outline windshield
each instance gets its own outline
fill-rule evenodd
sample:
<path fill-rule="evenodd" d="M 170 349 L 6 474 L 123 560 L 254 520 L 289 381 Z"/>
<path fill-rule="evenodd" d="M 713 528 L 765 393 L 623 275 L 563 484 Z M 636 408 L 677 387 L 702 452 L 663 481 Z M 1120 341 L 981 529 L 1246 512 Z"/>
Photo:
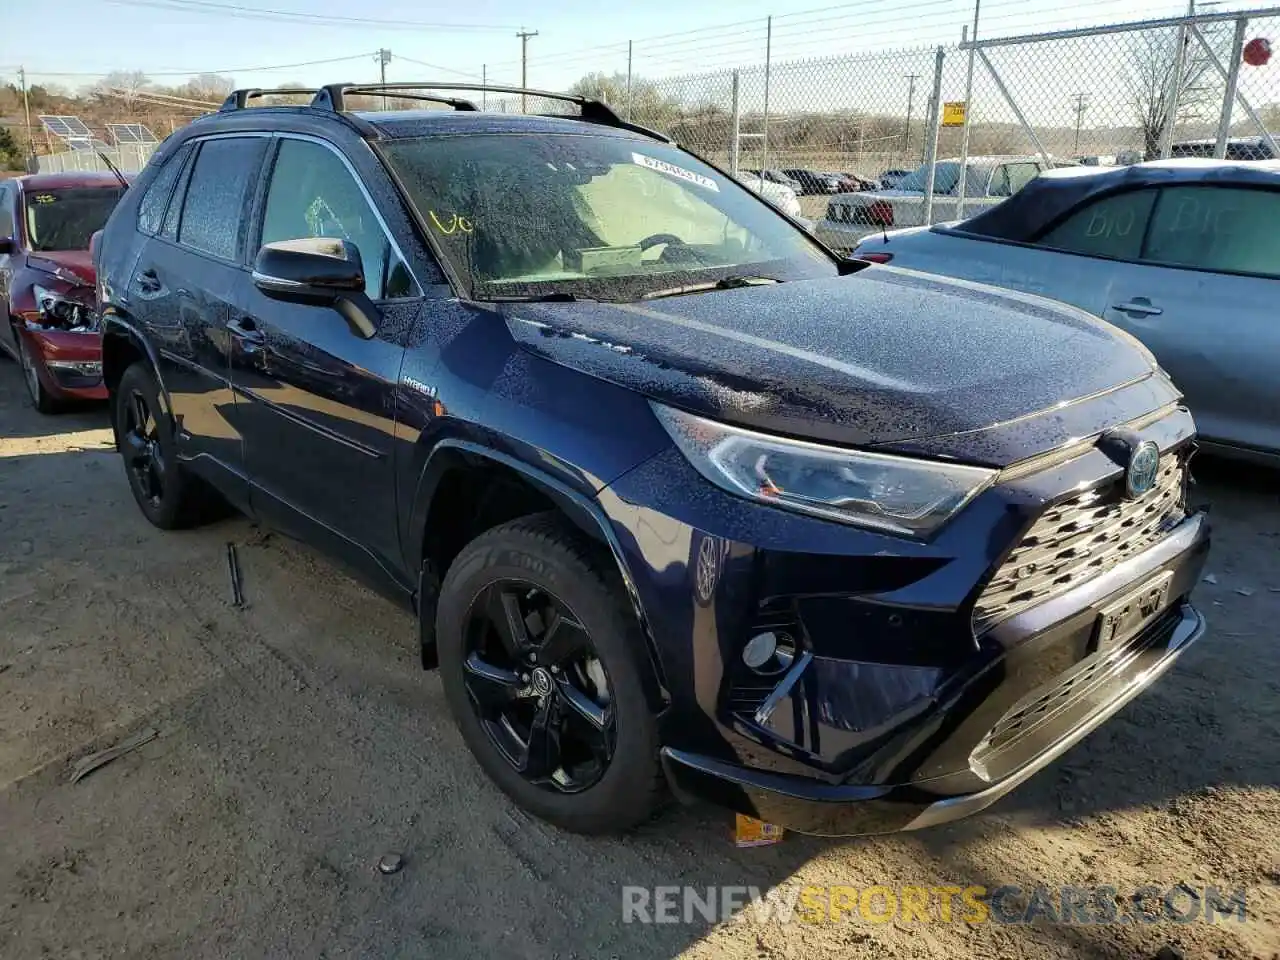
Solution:
<path fill-rule="evenodd" d="M 633 300 L 676 287 L 743 277 L 788 280 L 836 276 L 836 263 L 800 231 L 734 181 L 679 150 L 655 142 L 596 135 L 492 134 L 405 139 L 385 144 L 383 151 L 455 274 L 475 299 L 567 295 L 610 300 Z"/>
<path fill-rule="evenodd" d="M 122 188 L 64 188 L 34 191 L 25 196 L 25 221 L 28 244 L 33 251 L 55 251 L 88 250 L 91 235 L 104 227 L 110 214 L 123 194 Z"/>
<path fill-rule="evenodd" d="M 938 162 L 936 166 L 934 185 L 934 193 L 939 194 L 948 194 L 955 190 L 958 183 L 960 164 L 952 162 Z M 927 165 L 921 167 L 905 176 L 895 185 L 895 189 L 909 191 L 924 192 L 926 188 Z"/>

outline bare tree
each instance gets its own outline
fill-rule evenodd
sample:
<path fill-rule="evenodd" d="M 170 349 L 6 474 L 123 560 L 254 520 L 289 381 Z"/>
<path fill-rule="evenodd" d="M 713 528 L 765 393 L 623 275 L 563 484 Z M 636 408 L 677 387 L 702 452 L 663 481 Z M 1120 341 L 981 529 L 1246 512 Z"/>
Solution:
<path fill-rule="evenodd" d="M 682 111 L 678 100 L 663 93 L 654 82 L 635 76 L 631 78 L 629 103 L 628 98 L 628 79 L 625 73 L 606 74 L 602 72 L 593 72 L 582 77 L 569 88 L 569 93 L 601 100 L 625 115 L 629 110 L 633 120 L 638 123 L 665 130 L 676 120 Z"/>
<path fill-rule="evenodd" d="M 191 77 L 181 90 L 183 94 L 193 99 L 214 102 L 223 100 L 235 87 L 233 79 L 229 77 L 213 73 L 203 73 Z"/>
<path fill-rule="evenodd" d="M 138 94 L 150 87 L 150 82 L 147 76 L 141 71 L 113 71 L 105 76 L 101 81 L 94 85 L 94 92 L 104 96 L 117 96 L 130 106 L 136 101 Z"/>
<path fill-rule="evenodd" d="M 1214 93 L 1211 83 L 1214 67 L 1199 44 L 1188 33 L 1183 40 L 1182 62 L 1180 74 L 1178 68 L 1178 35 L 1164 29 L 1137 32 L 1130 45 L 1127 81 L 1137 121 L 1142 134 L 1146 160 L 1160 157 L 1162 135 L 1171 118 L 1170 113 L 1176 103 L 1177 117 L 1198 115 L 1213 101 Z M 1173 95 L 1175 85 L 1177 90 L 1176 102 Z"/>

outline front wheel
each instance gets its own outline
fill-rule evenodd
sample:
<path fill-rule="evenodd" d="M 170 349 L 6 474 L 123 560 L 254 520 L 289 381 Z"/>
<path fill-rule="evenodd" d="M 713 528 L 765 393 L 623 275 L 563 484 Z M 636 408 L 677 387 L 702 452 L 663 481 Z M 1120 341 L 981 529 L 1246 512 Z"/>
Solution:
<path fill-rule="evenodd" d="M 553 513 L 522 518 L 487 531 L 465 547 L 449 568 L 437 601 L 437 638 L 440 670 L 450 708 L 466 742 L 487 774 L 520 806 L 561 828 L 582 833 L 622 832 L 649 817 L 657 806 L 661 785 L 656 724 L 645 697 L 641 671 L 646 669 L 643 639 L 620 590 L 609 583 L 577 530 Z"/>
<path fill-rule="evenodd" d="M 36 410 L 44 414 L 50 414 L 58 411 L 59 403 L 45 387 L 40 378 L 35 359 L 25 338 L 14 328 L 14 334 L 17 344 L 19 361 L 28 393 Z"/>
<path fill-rule="evenodd" d="M 113 411 L 116 433 L 132 493 L 143 513 L 153 525 L 166 530 L 190 526 L 199 520 L 206 505 L 205 491 L 183 473 L 177 459 L 172 419 L 161 401 L 159 386 L 147 363 L 140 361 L 131 365 L 124 373 L 114 394 Z"/>

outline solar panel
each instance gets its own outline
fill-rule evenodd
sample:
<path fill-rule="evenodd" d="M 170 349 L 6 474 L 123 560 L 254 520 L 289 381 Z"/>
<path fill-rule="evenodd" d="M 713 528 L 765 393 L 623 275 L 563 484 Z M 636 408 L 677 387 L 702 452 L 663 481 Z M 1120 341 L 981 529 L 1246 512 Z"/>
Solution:
<path fill-rule="evenodd" d="M 39 119 L 49 133 L 64 139 L 73 138 L 82 138 L 91 137 L 91 131 L 78 117 L 70 116 L 40 115 Z"/>
<path fill-rule="evenodd" d="M 113 149 L 100 139 L 89 137 L 72 137 L 66 139 L 66 143 L 73 152 L 82 152 L 105 151 Z"/>
<path fill-rule="evenodd" d="M 107 124 L 106 128 L 117 144 L 135 144 L 158 143 L 158 138 L 142 123 L 118 123 L 116 124 Z"/>

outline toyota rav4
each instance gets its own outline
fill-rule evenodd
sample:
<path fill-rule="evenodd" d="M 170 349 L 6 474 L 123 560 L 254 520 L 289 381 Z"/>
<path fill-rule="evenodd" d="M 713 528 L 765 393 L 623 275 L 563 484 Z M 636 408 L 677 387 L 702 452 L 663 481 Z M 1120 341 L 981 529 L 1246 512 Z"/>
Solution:
<path fill-rule="evenodd" d="M 161 529 L 195 522 L 212 495 L 314 544 L 417 612 L 424 666 L 439 668 L 449 706 L 479 764 L 519 805 L 571 831 L 623 830 L 651 814 L 665 787 L 805 832 L 847 834 L 922 827 L 978 811 L 1052 761 L 1161 675 L 1205 629 L 1189 598 L 1209 548 L 1207 519 L 1185 505 L 1194 426 L 1174 387 L 1137 341 L 1077 309 L 1020 293 L 839 258 L 731 176 L 593 101 L 512 89 L 528 105 L 572 115 L 489 114 L 431 84 L 320 88 L 309 106 L 253 106 L 262 91 L 242 91 L 165 142 L 112 216 L 100 246 L 104 373 L 127 477 L 143 514 Z M 433 109 L 371 112 L 354 108 L 385 94 L 421 100 Z"/>

